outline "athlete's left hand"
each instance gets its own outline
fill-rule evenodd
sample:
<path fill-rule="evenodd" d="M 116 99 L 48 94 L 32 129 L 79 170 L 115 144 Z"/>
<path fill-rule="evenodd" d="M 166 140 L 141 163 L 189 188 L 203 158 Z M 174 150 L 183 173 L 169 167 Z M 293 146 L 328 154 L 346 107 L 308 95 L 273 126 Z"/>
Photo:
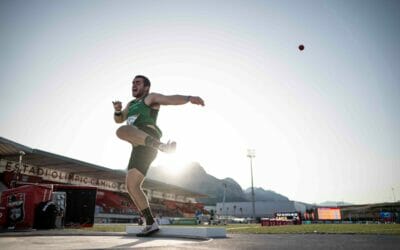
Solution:
<path fill-rule="evenodd" d="M 203 99 L 201 97 L 195 96 L 190 96 L 189 98 L 189 102 L 193 104 L 195 104 L 203 106 L 205 105 Z"/>

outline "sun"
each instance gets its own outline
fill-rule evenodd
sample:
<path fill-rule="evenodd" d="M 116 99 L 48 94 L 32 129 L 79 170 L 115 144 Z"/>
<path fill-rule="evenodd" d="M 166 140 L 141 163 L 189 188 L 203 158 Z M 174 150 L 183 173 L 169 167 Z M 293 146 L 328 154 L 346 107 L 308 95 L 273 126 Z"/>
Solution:
<path fill-rule="evenodd" d="M 185 153 L 181 151 L 177 150 L 175 153 L 169 154 L 161 154 L 159 153 L 156 159 L 153 163 L 152 165 L 156 165 L 161 167 L 169 173 L 167 174 L 173 175 L 171 176 L 178 175 L 182 172 L 186 165 L 192 161 L 193 160 L 189 159 Z"/>

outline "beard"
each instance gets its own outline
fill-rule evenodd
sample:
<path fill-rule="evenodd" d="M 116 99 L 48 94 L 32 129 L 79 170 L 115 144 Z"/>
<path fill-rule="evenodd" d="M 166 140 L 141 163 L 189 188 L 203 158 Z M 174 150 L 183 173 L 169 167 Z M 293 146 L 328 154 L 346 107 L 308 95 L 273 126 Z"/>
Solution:
<path fill-rule="evenodd" d="M 140 98 L 143 97 L 148 94 L 147 90 L 143 89 L 140 90 L 132 91 L 132 96 L 136 98 Z"/>

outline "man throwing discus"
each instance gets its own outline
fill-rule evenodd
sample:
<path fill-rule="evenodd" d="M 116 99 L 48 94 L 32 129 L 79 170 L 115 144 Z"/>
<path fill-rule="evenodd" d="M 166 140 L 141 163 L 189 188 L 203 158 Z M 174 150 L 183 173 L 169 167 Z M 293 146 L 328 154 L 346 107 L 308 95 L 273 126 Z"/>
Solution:
<path fill-rule="evenodd" d="M 158 151 L 169 153 L 175 152 L 176 147 L 176 143 L 168 141 L 166 144 L 160 141 L 162 133 L 156 123 L 159 110 L 162 105 L 182 105 L 188 103 L 204 106 L 204 101 L 199 96 L 169 95 L 165 95 L 149 92 L 151 84 L 149 79 L 142 75 L 136 75 L 132 82 L 132 94 L 134 99 L 128 103 L 123 110 L 121 101 L 113 101 L 114 111 L 114 119 L 116 123 L 122 123 L 126 120 L 126 125 L 123 125 L 117 129 L 116 133 L 119 138 L 132 144 L 132 150 L 128 166 L 128 172 L 126 178 L 126 185 L 128 193 L 139 210 L 145 219 L 146 225 L 141 233 L 136 236 L 147 236 L 159 230 L 159 226 L 153 217 L 148 200 L 142 188 L 142 184 L 150 165 L 157 156 Z"/>

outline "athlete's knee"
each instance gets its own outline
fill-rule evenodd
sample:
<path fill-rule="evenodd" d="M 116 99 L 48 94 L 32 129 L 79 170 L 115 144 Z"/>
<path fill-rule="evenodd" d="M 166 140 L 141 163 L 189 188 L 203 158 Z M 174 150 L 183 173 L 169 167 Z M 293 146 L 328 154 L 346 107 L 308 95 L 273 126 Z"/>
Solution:
<path fill-rule="evenodd" d="M 116 130 L 116 136 L 117 134 L 118 138 L 123 139 L 125 139 L 128 132 L 128 126 L 126 125 L 124 125 L 120 127 Z"/>
<path fill-rule="evenodd" d="M 138 191 L 140 188 L 133 186 L 131 186 L 127 185 L 127 189 L 128 193 L 136 199 L 137 197 L 137 193 L 140 191 Z"/>
<path fill-rule="evenodd" d="M 126 180 L 127 188 L 132 189 L 140 189 L 141 187 L 141 182 L 139 180 L 131 178 L 129 178 Z"/>
<path fill-rule="evenodd" d="M 138 170 L 134 169 L 133 169 L 129 171 L 127 176 L 126 179 L 126 185 L 129 193 L 132 193 L 141 192 L 141 187 L 143 182 L 144 176 Z"/>

